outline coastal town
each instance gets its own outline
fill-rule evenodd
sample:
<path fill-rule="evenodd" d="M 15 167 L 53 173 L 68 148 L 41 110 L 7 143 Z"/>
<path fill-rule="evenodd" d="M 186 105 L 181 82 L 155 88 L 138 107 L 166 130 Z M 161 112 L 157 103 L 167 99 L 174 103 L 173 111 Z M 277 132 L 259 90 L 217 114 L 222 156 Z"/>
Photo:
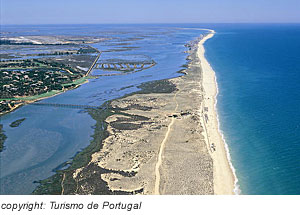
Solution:
<path fill-rule="evenodd" d="M 63 72 L 57 71 L 62 68 L 57 67 L 57 69 L 50 64 L 48 68 L 43 68 L 44 65 L 38 60 L 26 60 L 22 61 L 15 61 L 7 63 L 1 63 L 1 68 L 5 67 L 9 68 L 14 67 L 14 70 L 5 70 L 0 73 L 1 80 L 3 80 L 0 84 L 4 92 L 1 95 L 1 99 L 10 98 L 14 98 L 26 96 L 32 96 L 38 94 L 44 93 L 53 90 L 59 90 L 63 89 L 63 85 L 70 82 L 75 79 L 81 75 L 75 75 L 68 70 L 70 72 L 62 71 Z M 23 70 L 20 68 L 24 68 Z"/>
<path fill-rule="evenodd" d="M 14 39 L 6 40 L 1 39 L 1 46 L 7 50 L 13 50 L 17 47 L 21 50 L 26 50 L 33 47 L 34 53 L 29 52 L 18 56 L 11 56 L 8 54 L 1 54 L 0 69 L 0 115 L 7 113 L 24 104 L 35 101 L 40 98 L 45 98 L 76 87 L 85 82 L 88 75 L 101 53 L 99 50 L 89 45 L 80 45 L 78 37 L 76 42 L 72 41 L 71 47 L 70 42 L 66 42 L 66 38 L 59 37 L 59 41 L 55 36 L 56 41 L 50 38 L 34 37 L 35 41 L 27 39 L 26 41 Z M 45 52 L 46 48 L 55 45 L 51 52 Z M 98 42 L 95 38 L 86 41 L 87 43 Z M 40 49 L 38 45 L 45 46 L 45 49 Z M 80 40 L 81 44 L 85 42 Z M 82 40 L 88 38 L 81 38 Z"/>
<path fill-rule="evenodd" d="M 0 64 L 0 115 L 8 113 L 25 104 L 31 103 L 41 99 L 49 97 L 68 90 L 73 89 L 86 82 L 88 78 L 96 78 L 102 76 L 108 76 L 133 73 L 148 69 L 156 65 L 155 61 L 147 56 L 143 55 L 137 55 L 121 56 L 121 58 L 108 58 L 100 59 L 102 52 L 114 52 L 119 51 L 114 49 L 99 50 L 91 45 L 93 43 L 105 42 L 109 38 L 97 37 L 78 37 L 56 36 L 29 36 L 25 37 L 8 37 L 0 38 L 0 44 L 3 50 L 0 54 L 1 59 Z M 93 69 L 100 71 L 100 73 L 90 74 Z M 123 47 L 122 51 L 132 49 L 129 47 Z"/>
<path fill-rule="evenodd" d="M 84 71 L 76 70 L 63 64 L 61 64 L 54 62 L 45 61 L 34 59 L 29 60 L 1 61 L 0 66 L 1 70 L 0 77 L 1 80 L 0 85 L 1 90 L 0 99 L 0 113 L 7 112 L 14 108 L 16 104 L 20 104 L 25 100 L 30 100 L 30 96 L 33 100 L 34 98 L 33 96 L 39 95 L 53 91 L 65 90 L 76 85 L 71 83 L 84 76 Z"/>

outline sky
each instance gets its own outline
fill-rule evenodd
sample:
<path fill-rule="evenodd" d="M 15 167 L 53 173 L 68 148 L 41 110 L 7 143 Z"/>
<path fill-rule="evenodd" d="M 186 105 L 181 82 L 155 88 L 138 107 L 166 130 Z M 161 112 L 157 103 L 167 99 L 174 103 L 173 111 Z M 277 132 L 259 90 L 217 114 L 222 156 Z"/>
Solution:
<path fill-rule="evenodd" d="M 0 0 L 1 8 L 1 24 L 91 24 L 114 23 L 246 23 L 300 23 L 300 0 L 146 0 L 48 0 Z"/>

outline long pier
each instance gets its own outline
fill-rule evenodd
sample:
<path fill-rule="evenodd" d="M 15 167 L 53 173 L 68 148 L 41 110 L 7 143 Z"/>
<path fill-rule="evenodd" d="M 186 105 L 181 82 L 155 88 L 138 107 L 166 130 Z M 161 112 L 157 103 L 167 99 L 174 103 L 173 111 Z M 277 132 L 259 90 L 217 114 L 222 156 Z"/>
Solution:
<path fill-rule="evenodd" d="M 28 105 L 44 106 L 61 107 L 66 108 L 83 109 L 99 109 L 99 107 L 97 106 L 86 105 L 70 104 L 66 104 L 50 103 L 45 103 L 37 102 L 39 103 L 33 102 L 35 103 L 29 103 Z"/>
<path fill-rule="evenodd" d="M 102 53 L 102 50 L 97 56 L 95 60 L 85 75 L 86 76 L 88 76 L 97 62 L 99 59 Z"/>
<path fill-rule="evenodd" d="M 96 66 L 97 69 L 104 69 L 110 70 L 114 69 L 118 71 L 127 70 L 145 69 L 147 69 L 152 67 L 156 64 L 154 63 L 97 63 Z"/>

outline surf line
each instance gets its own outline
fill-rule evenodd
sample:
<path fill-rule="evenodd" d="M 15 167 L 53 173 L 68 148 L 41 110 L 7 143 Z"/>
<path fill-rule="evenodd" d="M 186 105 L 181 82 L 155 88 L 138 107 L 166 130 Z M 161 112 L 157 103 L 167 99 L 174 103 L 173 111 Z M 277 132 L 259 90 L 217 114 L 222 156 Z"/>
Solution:
<path fill-rule="evenodd" d="M 202 49 L 202 56 L 199 56 L 202 72 L 204 72 L 204 69 L 203 64 L 207 64 L 208 66 L 208 70 L 207 68 L 205 69 L 209 71 L 207 72 L 212 72 L 214 77 L 214 84 L 216 89 L 216 93 L 214 95 L 214 108 L 216 117 L 217 125 L 217 131 L 221 137 L 225 151 L 228 163 L 231 170 L 232 176 L 233 174 L 234 183 L 232 192 L 235 194 L 240 194 L 241 191 L 240 191 L 238 183 L 238 179 L 236 175 L 236 171 L 231 161 L 231 158 L 228 145 L 226 142 L 223 132 L 220 128 L 220 122 L 217 109 L 217 96 L 219 92 L 218 84 L 217 82 L 217 78 L 214 71 L 205 57 L 205 51 L 204 44 L 206 41 L 214 36 L 216 32 L 214 30 L 210 29 L 202 29 L 200 30 L 210 31 L 208 32 L 210 33 L 203 37 L 199 43 L 198 48 Z M 206 137 L 205 139 L 207 140 L 208 148 L 210 148 L 209 141 L 210 143 L 209 138 L 205 122 L 204 123 L 205 119 L 203 115 L 205 111 L 203 110 L 204 106 L 202 106 L 202 121 L 203 121 L 206 132 Z M 204 88 L 204 94 L 205 92 L 205 86 Z M 203 102 L 205 103 L 205 98 Z M 204 81 L 203 79 L 202 82 Z M 203 87 L 203 82 L 202 85 Z"/>

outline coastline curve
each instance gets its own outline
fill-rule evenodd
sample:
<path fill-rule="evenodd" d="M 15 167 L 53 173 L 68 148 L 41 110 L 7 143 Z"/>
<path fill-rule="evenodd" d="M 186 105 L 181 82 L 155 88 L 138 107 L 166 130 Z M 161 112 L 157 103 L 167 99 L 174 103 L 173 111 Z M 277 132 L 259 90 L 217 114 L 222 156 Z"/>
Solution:
<path fill-rule="evenodd" d="M 210 32 L 200 40 L 198 44 L 198 58 L 199 56 L 202 72 L 202 85 L 204 92 L 204 96 L 202 106 L 200 110 L 202 118 L 202 123 L 204 126 L 204 135 L 206 143 L 212 158 L 214 162 L 214 186 L 215 194 L 222 194 L 220 195 L 229 194 L 240 194 L 240 188 L 239 190 L 238 180 L 235 169 L 232 163 L 228 145 L 227 144 L 223 133 L 220 129 L 220 123 L 218 115 L 217 106 L 217 96 L 219 91 L 217 82 L 217 78 L 215 73 L 211 66 L 205 57 L 205 52 L 204 43 L 215 35 L 215 31 L 211 29 L 201 29 Z"/>

